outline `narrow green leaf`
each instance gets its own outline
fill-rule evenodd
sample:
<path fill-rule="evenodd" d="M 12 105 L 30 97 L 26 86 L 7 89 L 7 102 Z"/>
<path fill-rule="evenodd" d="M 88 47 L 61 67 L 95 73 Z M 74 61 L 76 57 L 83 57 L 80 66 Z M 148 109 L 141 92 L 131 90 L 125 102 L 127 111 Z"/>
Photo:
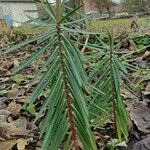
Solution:
<path fill-rule="evenodd" d="M 31 38 L 24 41 L 11 47 L 7 49 L 6 49 L 5 53 L 9 53 L 21 47 L 33 42 L 36 41 L 40 40 L 40 42 L 42 42 L 48 38 L 49 38 L 50 34 L 49 36 L 49 32 L 48 34 L 40 35 L 41 36 Z"/>
<path fill-rule="evenodd" d="M 49 48 L 50 50 L 50 45 L 51 47 L 52 43 L 53 45 L 56 39 L 55 38 L 49 43 L 47 43 L 47 45 L 43 47 L 41 48 L 43 49 L 40 49 L 36 52 L 31 54 L 31 56 L 26 60 L 17 68 L 15 70 L 13 73 L 14 74 L 18 73 L 20 71 L 26 67 L 31 64 L 31 62 L 35 60 L 36 59 L 41 56 L 41 54 L 48 50 Z"/>

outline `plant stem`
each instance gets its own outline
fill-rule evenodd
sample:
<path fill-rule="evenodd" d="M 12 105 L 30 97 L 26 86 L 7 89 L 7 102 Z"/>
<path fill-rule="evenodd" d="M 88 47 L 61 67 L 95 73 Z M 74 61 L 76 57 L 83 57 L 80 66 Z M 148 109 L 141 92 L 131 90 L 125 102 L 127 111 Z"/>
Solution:
<path fill-rule="evenodd" d="M 110 52 L 110 58 L 111 72 L 112 76 L 111 76 L 113 83 L 111 83 L 112 85 L 112 92 L 111 92 L 113 99 L 112 101 L 113 105 L 113 109 L 114 123 L 114 127 L 117 134 L 117 123 L 116 108 L 116 103 L 114 93 L 115 86 L 114 86 L 113 71 L 113 65 L 112 67 L 113 63 L 112 60 L 113 54 L 113 50 L 114 46 L 113 41 L 114 43 L 113 38 L 113 29 L 111 29 L 112 31 L 108 33 L 109 37 Z"/>
<path fill-rule="evenodd" d="M 79 150 L 78 142 L 77 133 L 75 125 L 74 117 L 73 112 L 72 101 L 72 97 L 70 95 L 70 90 L 66 76 L 65 66 L 64 59 L 64 53 L 65 53 L 62 47 L 61 40 L 62 40 L 61 35 L 61 22 L 60 24 L 61 16 L 61 0 L 56 0 L 56 14 L 57 28 L 58 44 L 59 49 L 60 53 L 60 59 L 61 67 L 64 78 L 64 82 L 65 94 L 67 106 L 68 109 L 69 123 L 71 131 L 71 138 L 73 142 L 73 147 L 75 150 Z"/>

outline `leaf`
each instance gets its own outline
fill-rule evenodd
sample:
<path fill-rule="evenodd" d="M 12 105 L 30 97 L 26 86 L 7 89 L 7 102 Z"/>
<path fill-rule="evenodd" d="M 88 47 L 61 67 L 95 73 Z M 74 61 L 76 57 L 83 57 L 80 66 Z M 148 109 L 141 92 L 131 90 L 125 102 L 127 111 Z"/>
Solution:
<path fill-rule="evenodd" d="M 137 127 L 138 129 L 139 130 L 145 134 L 148 133 L 150 133 L 150 110 L 147 105 L 142 102 L 135 102 L 131 111 L 130 114 L 131 119 Z"/>
<path fill-rule="evenodd" d="M 134 142 L 133 149 L 134 150 L 145 150 L 143 149 L 148 150 L 150 149 L 150 137 L 148 134 L 148 136 L 141 140 L 135 143 Z"/>
<path fill-rule="evenodd" d="M 25 76 L 21 74 L 17 74 L 17 75 L 11 77 L 12 81 L 14 81 L 18 84 L 16 85 L 20 85 L 22 81 L 23 81 L 27 78 Z"/>
<path fill-rule="evenodd" d="M 30 114 L 35 115 L 36 112 L 35 107 L 34 105 L 31 105 L 27 107 L 27 110 Z"/>
<path fill-rule="evenodd" d="M 36 80 L 42 73 L 47 66 L 51 64 L 50 63 L 56 59 L 57 59 L 58 49 L 58 47 L 55 48 L 57 49 L 53 50 L 55 51 L 51 53 L 48 57 L 48 58 L 39 70 L 38 70 L 33 78 L 33 79 L 28 88 L 29 90 L 33 84 Z"/>
<path fill-rule="evenodd" d="M 76 8 L 72 11 L 62 18 L 60 22 L 62 22 L 67 19 L 69 18 L 67 17 L 70 17 L 72 15 L 84 5 L 82 5 Z"/>
<path fill-rule="evenodd" d="M 36 52 L 31 54 L 31 56 L 26 60 L 18 67 L 17 67 L 13 73 L 14 74 L 18 73 L 20 71 L 31 64 L 31 62 L 32 62 L 40 56 L 47 50 L 50 48 L 51 44 L 53 44 L 55 42 L 55 38 L 50 42 L 48 43 L 43 47 Z"/>
<path fill-rule="evenodd" d="M 7 137 L 11 137 L 12 135 L 15 136 L 13 135 L 18 135 L 22 133 L 23 133 L 21 128 L 17 127 L 15 124 L 11 123 L 3 122 L 4 123 L 0 123 L 1 133 L 4 133 L 0 136 L 4 137 L 2 136 Z"/>
<path fill-rule="evenodd" d="M 45 37 L 48 37 L 48 34 L 45 34 L 45 35 L 41 35 L 37 37 L 34 37 L 30 39 L 28 39 L 22 42 L 21 42 L 19 44 L 17 44 L 12 47 L 10 47 L 10 48 L 6 49 L 6 52 L 5 53 L 9 53 L 21 47 L 21 46 L 24 46 L 30 43 L 38 40 L 42 40 L 42 41 L 45 40 Z M 42 39 L 44 39 L 42 40 Z"/>
<path fill-rule="evenodd" d="M 10 91 L 4 90 L 0 90 L 0 96 L 2 96 L 8 93 Z"/>
<path fill-rule="evenodd" d="M 22 108 L 21 104 L 18 104 L 14 101 L 10 103 L 7 108 L 8 111 L 12 113 L 10 114 L 14 117 L 18 116 L 20 112 L 20 111 Z"/>
<path fill-rule="evenodd" d="M 1 141 L 0 142 L 0 150 L 10 150 L 16 143 L 16 139 L 11 139 L 13 140 Z"/>
<path fill-rule="evenodd" d="M 15 67 L 18 67 L 20 63 L 18 59 L 16 57 L 13 62 Z"/>
<path fill-rule="evenodd" d="M 25 146 L 29 144 L 28 143 L 29 139 L 25 139 L 21 138 L 22 139 L 18 139 L 17 142 L 17 149 L 20 150 L 25 150 Z"/>
<path fill-rule="evenodd" d="M 126 141 L 122 141 L 122 142 L 117 144 L 116 146 L 121 147 L 128 147 L 126 143 Z"/>

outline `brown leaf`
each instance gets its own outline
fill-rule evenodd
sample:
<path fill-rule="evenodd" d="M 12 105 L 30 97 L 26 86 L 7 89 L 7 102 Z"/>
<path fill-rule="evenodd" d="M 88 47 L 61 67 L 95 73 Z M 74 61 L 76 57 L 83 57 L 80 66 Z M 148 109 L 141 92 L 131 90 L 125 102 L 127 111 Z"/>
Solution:
<path fill-rule="evenodd" d="M 150 92 L 150 82 L 148 82 L 148 83 L 145 90 Z"/>
<path fill-rule="evenodd" d="M 18 119 L 17 120 L 10 123 L 4 122 L 6 123 L 0 123 L 0 136 L 2 137 L 6 137 L 10 138 L 9 137 L 18 135 L 21 136 L 28 136 L 30 132 L 31 134 L 32 130 L 28 130 L 27 127 L 28 124 L 26 119 L 24 118 L 26 117 L 22 117 Z"/>
<path fill-rule="evenodd" d="M 18 139 L 17 142 L 17 149 L 20 150 L 25 150 L 25 146 L 29 144 L 28 143 L 29 139 L 20 138 L 22 139 Z"/>
<path fill-rule="evenodd" d="M 1 123 L 0 126 L 1 131 L 0 134 L 1 137 L 8 137 L 16 135 L 18 135 L 22 130 L 13 124 L 12 123 L 8 123 L 4 122 L 6 123 Z"/>
<path fill-rule="evenodd" d="M 141 102 L 135 102 L 135 103 L 131 112 L 130 113 L 131 120 L 132 120 L 140 131 L 144 133 L 150 133 L 150 110 L 145 103 Z"/>
<path fill-rule="evenodd" d="M 150 91 L 142 91 L 142 92 L 145 96 L 150 95 Z"/>
<path fill-rule="evenodd" d="M 11 79 L 8 77 L 2 77 L 1 79 L 0 77 L 0 81 L 5 82 Z M 1 67 L 0 69 L 1 71 Z"/>
<path fill-rule="evenodd" d="M 121 95 L 126 99 L 136 99 L 136 97 L 132 92 L 125 88 L 122 88 L 121 91 Z"/>
<path fill-rule="evenodd" d="M 21 129 L 21 132 L 17 134 L 19 135 L 28 136 L 32 136 L 32 133 L 33 129 L 31 128 L 30 130 L 28 129 L 27 128 L 29 124 L 26 119 L 25 117 L 22 117 L 18 119 L 17 120 L 12 122 L 12 124 L 16 126 Z M 29 127 L 30 129 L 30 126 Z"/>
<path fill-rule="evenodd" d="M 18 116 L 20 111 L 22 107 L 20 104 L 18 104 L 14 101 L 10 103 L 7 108 L 8 111 L 12 113 L 10 114 L 14 117 Z"/>
<path fill-rule="evenodd" d="M 17 120 L 12 122 L 12 124 L 13 124 L 22 129 L 23 130 L 27 128 L 27 123 L 28 125 L 27 119 L 24 117 L 22 117 L 18 119 Z"/>
<path fill-rule="evenodd" d="M 9 150 L 16 144 L 16 140 L 14 139 L 10 140 L 4 141 L 0 141 L 0 150 Z"/>
<path fill-rule="evenodd" d="M 16 102 L 22 103 L 26 103 L 28 99 L 27 96 L 22 96 L 17 98 L 16 97 Z"/>
<path fill-rule="evenodd" d="M 18 59 L 16 58 L 15 57 L 13 64 L 14 62 L 14 66 L 17 67 L 18 67 L 20 63 Z"/>
<path fill-rule="evenodd" d="M 150 136 L 147 136 L 149 137 L 145 138 L 142 140 L 138 142 L 133 145 L 133 150 L 150 150 Z"/>
<path fill-rule="evenodd" d="M 146 51 L 143 56 L 143 58 L 144 60 L 150 57 L 150 51 Z"/>
<path fill-rule="evenodd" d="M 25 91 L 24 89 L 20 89 L 18 90 L 12 91 L 7 94 L 7 97 L 10 99 L 15 99 L 24 95 Z"/>

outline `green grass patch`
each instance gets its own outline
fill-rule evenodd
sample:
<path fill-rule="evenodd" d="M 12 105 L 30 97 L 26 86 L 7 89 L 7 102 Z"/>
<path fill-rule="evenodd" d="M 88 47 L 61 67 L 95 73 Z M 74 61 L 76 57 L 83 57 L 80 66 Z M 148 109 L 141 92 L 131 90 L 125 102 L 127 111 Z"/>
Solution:
<path fill-rule="evenodd" d="M 130 27 L 131 23 L 133 19 L 131 18 L 127 18 L 123 19 L 112 19 L 100 20 L 96 19 L 91 21 L 88 27 L 88 30 L 93 31 L 102 31 L 104 29 L 108 29 L 114 27 L 112 28 L 125 27 Z M 141 17 L 140 19 L 139 17 L 137 22 L 139 26 L 147 27 L 150 26 L 150 18 L 148 17 Z"/>

